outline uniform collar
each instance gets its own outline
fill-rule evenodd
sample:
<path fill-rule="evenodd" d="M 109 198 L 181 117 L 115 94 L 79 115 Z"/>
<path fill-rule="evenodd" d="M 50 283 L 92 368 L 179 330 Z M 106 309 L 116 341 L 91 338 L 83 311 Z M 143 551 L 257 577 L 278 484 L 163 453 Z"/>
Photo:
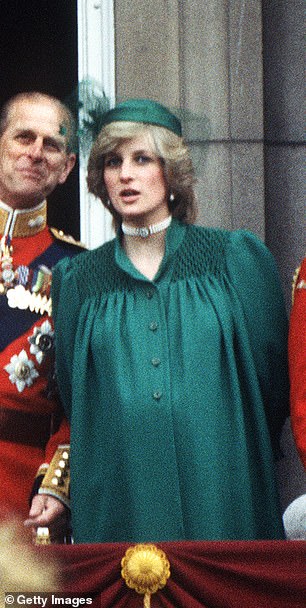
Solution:
<path fill-rule="evenodd" d="M 47 221 L 47 204 L 45 200 L 37 206 L 30 209 L 13 209 L 9 206 L 1 201 L 0 202 L 0 235 L 8 236 L 12 239 L 18 237 L 26 237 L 34 235 L 42 231 L 46 227 Z"/>

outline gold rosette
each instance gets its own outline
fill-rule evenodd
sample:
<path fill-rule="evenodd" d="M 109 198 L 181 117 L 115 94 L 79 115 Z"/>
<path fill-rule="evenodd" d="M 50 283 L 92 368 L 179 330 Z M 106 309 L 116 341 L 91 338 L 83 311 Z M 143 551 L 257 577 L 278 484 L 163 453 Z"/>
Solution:
<path fill-rule="evenodd" d="M 138 545 L 128 548 L 121 562 L 122 569 L 121 574 L 127 585 L 138 593 L 144 595 L 144 608 L 150 608 L 150 596 L 158 590 L 165 586 L 170 575 L 170 564 L 164 552 L 152 544 L 138 544 Z"/>

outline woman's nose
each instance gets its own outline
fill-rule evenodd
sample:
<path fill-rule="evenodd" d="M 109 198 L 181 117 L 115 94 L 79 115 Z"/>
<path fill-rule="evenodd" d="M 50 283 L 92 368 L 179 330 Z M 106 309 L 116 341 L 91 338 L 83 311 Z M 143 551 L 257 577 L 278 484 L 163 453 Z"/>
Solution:
<path fill-rule="evenodd" d="M 129 160 L 123 160 L 120 167 L 120 179 L 123 181 L 128 181 L 133 178 L 132 168 L 131 164 Z"/>

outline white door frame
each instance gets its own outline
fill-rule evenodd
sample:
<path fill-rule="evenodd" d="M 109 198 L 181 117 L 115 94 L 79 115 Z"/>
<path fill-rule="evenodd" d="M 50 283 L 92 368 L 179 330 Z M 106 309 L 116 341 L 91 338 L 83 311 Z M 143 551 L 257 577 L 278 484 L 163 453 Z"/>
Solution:
<path fill-rule="evenodd" d="M 114 30 L 114 0 L 77 0 L 78 33 L 78 75 L 79 83 L 85 83 L 82 87 L 82 97 L 83 107 L 81 111 L 86 115 L 87 105 L 93 87 L 88 85 L 88 97 L 86 91 L 86 83 L 95 83 L 98 90 L 110 100 L 110 104 L 114 106 L 115 96 L 115 53 Z M 109 213 L 98 200 L 87 192 L 86 173 L 87 159 L 84 154 L 80 154 L 80 168 L 79 172 L 80 190 L 80 239 L 91 249 L 112 238 L 114 234 L 111 223 L 111 217 Z"/>

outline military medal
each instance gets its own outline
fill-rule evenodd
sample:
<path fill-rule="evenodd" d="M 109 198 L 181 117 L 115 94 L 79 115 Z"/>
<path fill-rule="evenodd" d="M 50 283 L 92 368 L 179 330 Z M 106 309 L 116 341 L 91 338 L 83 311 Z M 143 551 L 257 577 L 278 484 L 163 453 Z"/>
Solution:
<path fill-rule="evenodd" d="M 54 389 L 52 383 L 55 375 L 54 368 L 54 333 L 50 317 L 51 313 L 51 270 L 43 264 L 39 264 L 39 260 L 49 259 L 49 257 L 41 254 L 28 265 L 16 262 L 19 257 L 14 260 L 14 237 L 29 236 L 43 230 L 46 225 L 46 203 L 39 205 L 37 209 L 26 211 L 12 210 L 0 202 L 0 220 L 5 232 L 0 238 L 0 298 L 6 299 L 5 305 L 12 309 L 23 311 L 30 311 L 43 318 L 32 327 L 32 335 L 23 336 L 27 340 L 24 348 L 12 355 L 3 367 L 8 376 L 10 383 L 14 385 L 19 393 L 29 390 L 40 376 L 40 368 L 45 362 L 46 365 L 42 374 L 46 381 L 45 392 L 47 398 L 52 398 Z M 17 326 L 20 320 L 28 319 L 31 326 L 31 318 L 22 313 L 16 315 Z M 9 319 L 13 319 L 14 315 L 9 314 Z M 35 318 L 33 314 L 33 323 Z"/>
<path fill-rule="evenodd" d="M 1 265 L 0 280 L 0 295 L 6 295 L 9 307 L 24 310 L 28 309 L 31 311 L 42 315 L 46 313 L 51 317 L 51 302 L 50 293 L 52 272 L 44 264 L 33 270 L 24 265 L 19 265 L 14 271 L 13 264 L 13 250 L 10 239 L 7 235 L 1 238 L 0 247 L 0 261 Z"/>
<path fill-rule="evenodd" d="M 28 309 L 33 312 L 38 313 L 42 315 L 46 313 L 51 317 L 51 298 L 41 294 L 32 292 L 21 285 L 18 285 L 13 288 L 9 289 L 6 294 L 8 300 L 8 304 L 10 308 L 16 308 L 22 310 Z"/>
<path fill-rule="evenodd" d="M 28 338 L 30 345 L 30 353 L 35 356 L 38 363 L 41 364 L 46 357 L 51 354 L 51 353 L 54 348 L 54 332 L 50 322 L 46 320 L 39 326 L 34 327 L 34 330 L 32 336 Z"/>
<path fill-rule="evenodd" d="M 18 355 L 16 354 L 12 356 L 8 365 L 4 366 L 5 371 L 9 374 L 9 379 L 11 383 L 16 385 L 18 392 L 22 392 L 25 388 L 33 385 L 33 381 L 39 376 L 39 374 L 35 367 L 34 363 L 29 359 L 27 354 L 24 348 Z"/>
<path fill-rule="evenodd" d="M 1 293 L 4 293 L 6 289 L 12 285 L 15 277 L 13 267 L 12 249 L 10 243 L 10 238 L 7 236 L 3 236 L 1 240 L 0 250 L 1 270 L 0 278 L 1 282 Z"/>

